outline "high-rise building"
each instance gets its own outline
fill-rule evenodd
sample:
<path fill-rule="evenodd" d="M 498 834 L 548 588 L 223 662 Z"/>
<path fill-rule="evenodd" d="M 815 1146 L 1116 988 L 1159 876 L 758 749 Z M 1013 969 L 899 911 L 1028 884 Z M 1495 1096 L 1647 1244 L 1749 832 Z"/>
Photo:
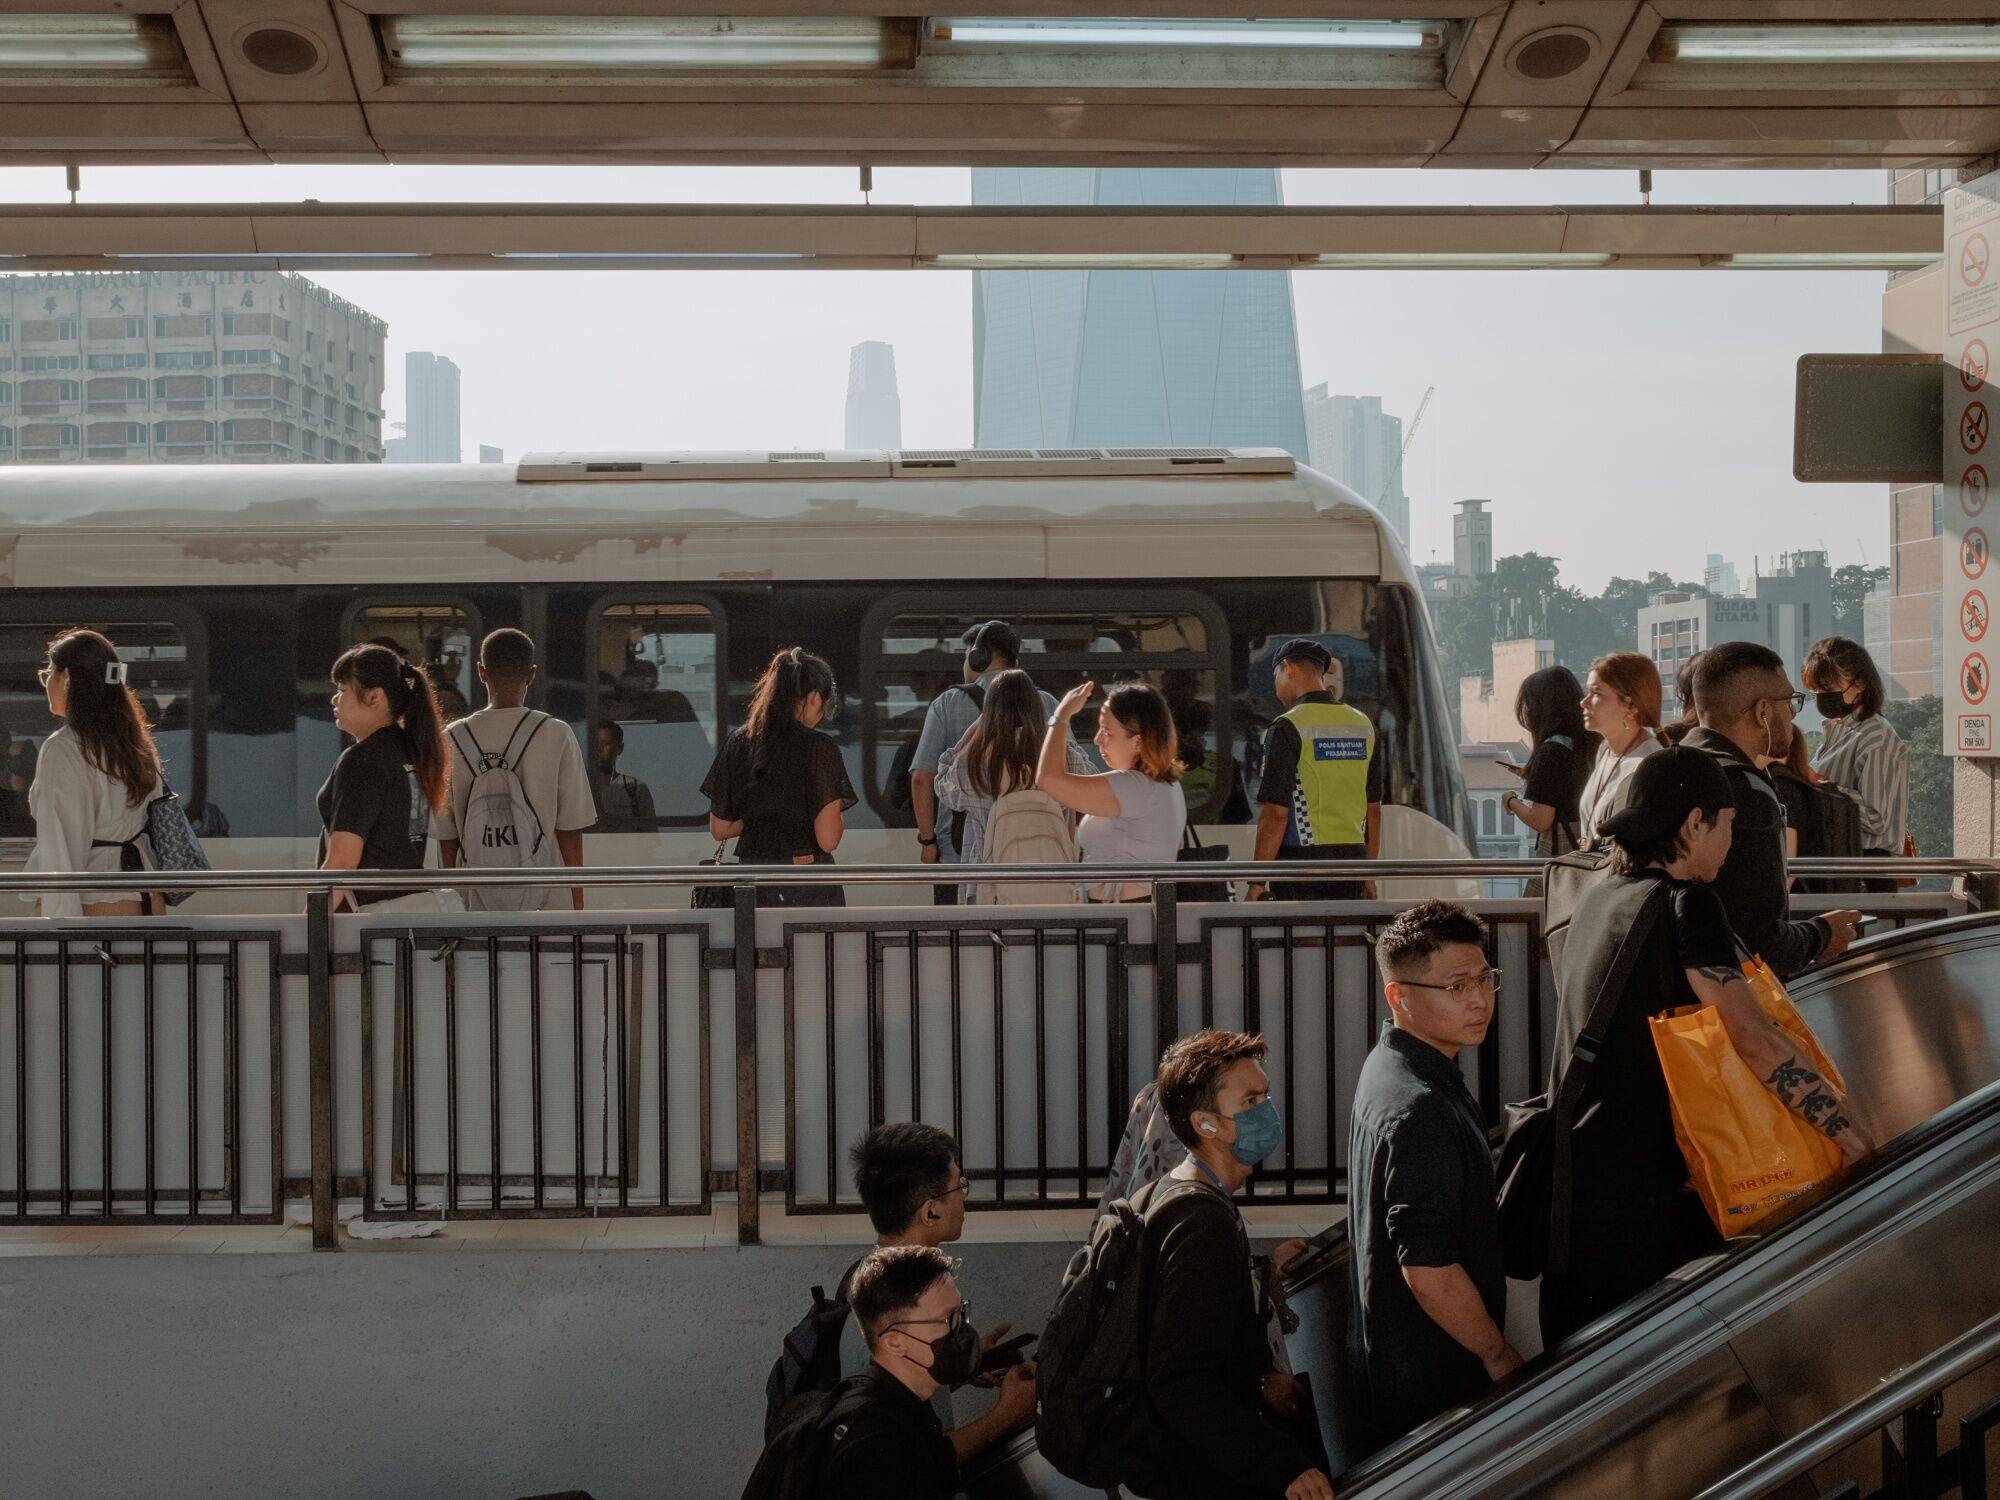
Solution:
<path fill-rule="evenodd" d="M 1166 270 L 980 271 L 974 274 L 975 441 L 981 447 L 1266 446 L 1307 455 L 1293 304 L 1287 272 Z M 977 205 L 1254 205 L 1280 202 L 1276 169 L 1087 168 L 974 168 L 972 201 Z"/>
<path fill-rule="evenodd" d="M 1491 501 L 1483 499 L 1459 501 L 1453 520 L 1453 573 L 1460 578 L 1474 581 L 1490 577 L 1494 569 L 1492 516 L 1484 509 Z"/>
<path fill-rule="evenodd" d="M 385 323 L 302 277 L 286 273 L 154 270 L 0 275 L 0 382 L 0 462 L 380 462 Z"/>
<path fill-rule="evenodd" d="M 1304 416 L 1310 466 L 1348 485 L 1378 509 L 1407 547 L 1409 536 L 1409 502 L 1403 486 L 1402 462 L 1403 426 L 1400 418 L 1384 413 L 1379 396 L 1330 395 L 1324 382 L 1304 392 Z"/>
<path fill-rule="evenodd" d="M 1709 647 L 1727 641 L 1754 641 L 1776 651 L 1796 672 L 1810 644 L 1832 632 L 1834 605 L 1831 569 L 1825 551 L 1812 550 L 1781 555 L 1771 573 L 1757 572 L 1749 598 L 1695 596 L 1683 591 L 1661 591 L 1638 611 L 1636 650 L 1652 659 L 1660 671 L 1665 713 L 1670 717 L 1680 712 L 1674 677 L 1682 661 Z M 1818 722 L 1810 707 L 1801 717 L 1809 728 Z"/>
<path fill-rule="evenodd" d="M 503 449 L 499 446 L 480 444 L 478 450 L 479 456 L 478 461 L 482 464 L 499 464 L 505 461 Z"/>
<path fill-rule="evenodd" d="M 405 364 L 405 444 L 390 461 L 416 463 L 458 463 L 461 456 L 460 419 L 460 370 L 450 358 L 429 352 L 409 352 Z"/>
<path fill-rule="evenodd" d="M 849 449 L 874 450 L 896 450 L 902 446 L 900 404 L 892 345 L 870 340 L 852 347 L 850 355 L 845 414 L 845 446 Z"/>
<path fill-rule="evenodd" d="M 1736 566 L 1719 554 L 1710 553 L 1705 556 L 1703 587 L 1709 595 L 1719 597 L 1739 597 L 1742 592 Z"/>

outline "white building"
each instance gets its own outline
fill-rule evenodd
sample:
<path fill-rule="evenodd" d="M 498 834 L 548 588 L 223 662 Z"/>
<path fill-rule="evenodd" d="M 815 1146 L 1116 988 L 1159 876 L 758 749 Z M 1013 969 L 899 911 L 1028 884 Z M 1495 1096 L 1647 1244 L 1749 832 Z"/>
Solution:
<path fill-rule="evenodd" d="M 1728 641 L 1755 641 L 1777 652 L 1796 679 L 1808 647 L 1833 630 L 1834 608 L 1831 571 L 1825 551 L 1802 551 L 1781 555 L 1772 573 L 1757 575 L 1749 598 L 1696 597 L 1680 591 L 1662 591 L 1638 612 L 1636 650 L 1653 660 L 1661 673 L 1664 714 L 1670 718 L 1681 711 L 1673 680 L 1681 662 L 1711 646 Z M 1817 721 L 1810 712 L 1801 717 L 1810 724 Z"/>
<path fill-rule="evenodd" d="M 1711 596 L 1724 597 L 1738 597 L 1742 593 L 1736 565 L 1719 554 L 1710 553 L 1706 555 L 1703 582 L 1704 587 Z"/>
<path fill-rule="evenodd" d="M 1324 382 L 1304 392 L 1304 406 L 1309 466 L 1343 482 L 1377 507 L 1407 547 L 1409 538 L 1409 500 L 1403 484 L 1402 465 L 1403 424 L 1400 418 L 1384 413 L 1379 396 L 1330 395 Z"/>
<path fill-rule="evenodd" d="M 429 352 L 409 352 L 405 362 L 405 436 L 388 444 L 387 461 L 401 463 L 458 463 L 461 457 L 460 416 L 460 370 L 450 358 Z"/>

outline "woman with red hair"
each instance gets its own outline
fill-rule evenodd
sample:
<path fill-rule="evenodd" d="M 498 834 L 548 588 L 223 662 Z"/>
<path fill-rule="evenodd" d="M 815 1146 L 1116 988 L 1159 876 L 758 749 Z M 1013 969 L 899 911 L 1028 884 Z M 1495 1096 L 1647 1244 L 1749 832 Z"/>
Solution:
<path fill-rule="evenodd" d="M 1624 804 L 1631 776 L 1641 761 L 1664 746 L 1659 734 L 1662 694 L 1658 670 L 1651 660 L 1634 652 L 1617 652 L 1597 659 L 1590 667 L 1581 706 L 1585 726 L 1602 740 L 1579 802 L 1579 838 L 1584 847 L 1596 842 L 1601 821 Z"/>

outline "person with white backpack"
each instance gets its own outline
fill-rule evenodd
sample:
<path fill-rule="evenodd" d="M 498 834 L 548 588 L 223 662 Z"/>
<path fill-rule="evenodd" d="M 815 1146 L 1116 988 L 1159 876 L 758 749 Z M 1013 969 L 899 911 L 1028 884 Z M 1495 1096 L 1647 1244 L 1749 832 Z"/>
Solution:
<path fill-rule="evenodd" d="M 1036 787 L 1036 766 L 1046 726 L 1045 698 L 1025 671 L 1010 669 L 994 675 L 987 684 L 980 715 L 960 741 L 940 758 L 935 782 L 938 804 L 950 812 L 963 814 L 963 841 L 957 851 L 959 864 L 1069 864 L 1078 860 L 1070 816 L 1062 804 Z M 996 882 L 965 883 L 959 899 L 966 904 L 1071 904 L 1077 899 L 1072 881 Z M 1070 737 L 1067 748 L 1069 770 L 1088 775 L 1094 768 L 1088 754 Z"/>
<path fill-rule="evenodd" d="M 525 703 L 537 671 L 534 642 L 524 632 L 506 627 L 487 634 L 481 645 L 476 675 L 488 694 L 488 706 L 448 726 L 445 735 L 453 762 L 448 797 L 435 822 L 444 867 L 503 870 L 583 865 L 583 831 L 597 821 L 584 757 L 569 725 Z M 466 905 L 473 910 L 524 911 L 559 907 L 560 887 L 491 886 L 466 890 Z M 582 888 L 570 888 L 569 905 L 583 909 Z"/>

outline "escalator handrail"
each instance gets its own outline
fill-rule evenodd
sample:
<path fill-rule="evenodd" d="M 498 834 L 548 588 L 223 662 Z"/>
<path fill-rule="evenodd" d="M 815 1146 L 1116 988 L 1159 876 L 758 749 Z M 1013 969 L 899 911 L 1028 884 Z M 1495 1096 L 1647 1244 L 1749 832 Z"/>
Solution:
<path fill-rule="evenodd" d="M 1842 1407 L 1699 1494 L 1696 1500 L 1757 1500 L 1884 1427 L 1902 1413 L 2000 1357 L 2000 1314 L 1995 1314 L 1921 1360 L 1901 1368 L 1863 1396 Z"/>

